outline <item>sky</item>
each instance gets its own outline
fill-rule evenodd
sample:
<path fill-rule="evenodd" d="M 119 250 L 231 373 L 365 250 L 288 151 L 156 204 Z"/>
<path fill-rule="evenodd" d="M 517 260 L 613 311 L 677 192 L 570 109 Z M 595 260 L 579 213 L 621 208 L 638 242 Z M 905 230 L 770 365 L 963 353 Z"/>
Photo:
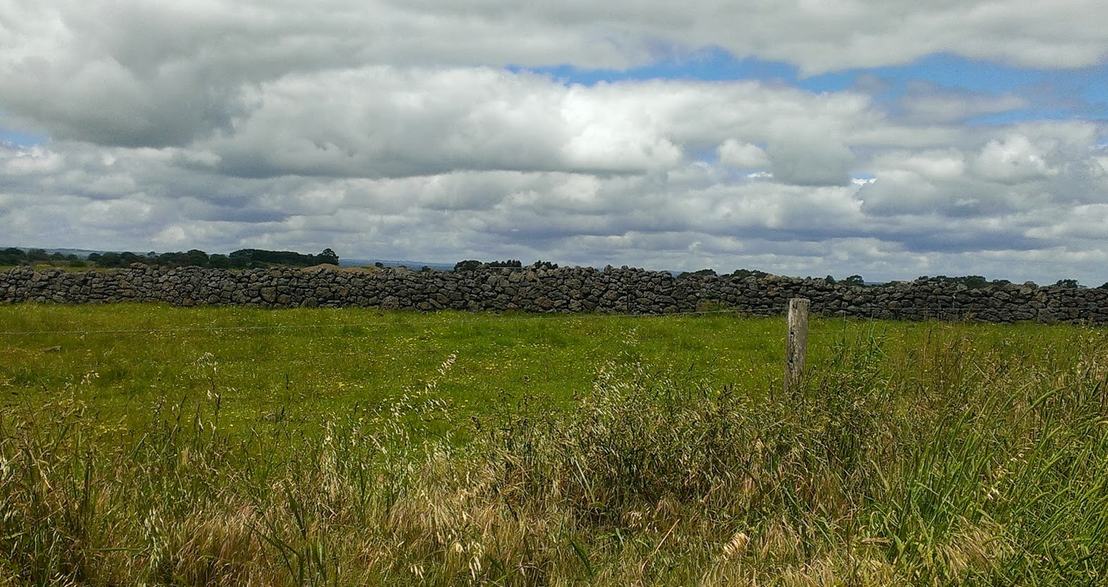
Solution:
<path fill-rule="evenodd" d="M 343 258 L 404 259 L 449 263 L 464 259 L 550 261 L 566 265 L 626 265 L 660 270 L 753 269 L 791 276 L 860 275 L 871 281 L 963 274 L 1044 284 L 1070 278 L 1094 287 L 1108 281 L 1108 6 L 1101 0 L 565 0 L 549 2 L 489 0 L 0 0 L 0 246 L 170 252 L 197 248 L 212 253 L 255 247 L 313 253 L 330 247 Z"/>

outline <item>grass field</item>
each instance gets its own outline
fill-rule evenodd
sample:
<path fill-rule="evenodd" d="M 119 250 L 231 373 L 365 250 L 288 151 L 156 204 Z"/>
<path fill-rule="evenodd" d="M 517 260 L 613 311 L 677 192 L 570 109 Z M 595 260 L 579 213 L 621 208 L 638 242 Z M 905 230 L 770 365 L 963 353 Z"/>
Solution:
<path fill-rule="evenodd" d="M 150 305 L 84 306 L 0 306 L 0 585 L 459 585 L 1070 585 L 1108 582 L 1108 330 L 1068 326 L 1005 326 L 812 320 L 808 381 L 802 393 L 781 391 L 785 320 L 715 315 L 675 317 L 559 316 L 385 313 L 368 310 L 181 309 Z"/>

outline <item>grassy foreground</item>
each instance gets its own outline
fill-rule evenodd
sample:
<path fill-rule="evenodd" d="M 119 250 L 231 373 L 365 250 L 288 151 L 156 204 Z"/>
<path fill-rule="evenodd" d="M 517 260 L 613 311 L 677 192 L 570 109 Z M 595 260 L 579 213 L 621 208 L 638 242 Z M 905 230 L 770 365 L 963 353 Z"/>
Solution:
<path fill-rule="evenodd" d="M 809 381 L 801 394 L 779 390 L 785 321 L 715 316 L 651 318 L 382 314 L 364 310 L 262 311 L 223 308 L 183 309 L 138 306 L 0 306 L 0 585 L 951 585 L 1070 585 L 1108 582 L 1108 330 L 1080 328 L 812 321 Z"/>

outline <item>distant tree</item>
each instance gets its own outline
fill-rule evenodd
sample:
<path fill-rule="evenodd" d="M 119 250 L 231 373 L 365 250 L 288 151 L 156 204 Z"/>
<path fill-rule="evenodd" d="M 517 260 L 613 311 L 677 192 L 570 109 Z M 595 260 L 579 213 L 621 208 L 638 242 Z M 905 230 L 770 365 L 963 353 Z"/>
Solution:
<path fill-rule="evenodd" d="M 321 260 L 321 256 L 313 255 L 307 255 L 291 251 L 273 251 L 257 249 L 240 249 L 229 254 L 228 256 L 234 266 L 264 266 L 268 264 L 276 265 L 307 266 L 327 262 L 337 263 L 339 257 L 327 248 L 324 253 L 331 252 L 325 257 L 327 261 Z"/>
<path fill-rule="evenodd" d="M 960 282 L 965 285 L 969 289 L 978 289 L 987 286 L 989 282 L 985 277 L 977 275 L 971 275 L 960 278 Z"/>
<path fill-rule="evenodd" d="M 228 268 L 231 266 L 229 258 L 225 255 L 221 254 L 211 254 L 208 259 L 208 263 L 211 268 L 224 269 Z"/>
<path fill-rule="evenodd" d="M 522 268 L 522 263 L 518 260 L 508 260 L 504 261 L 492 261 L 485 264 L 486 267 L 495 268 Z"/>
<path fill-rule="evenodd" d="M 482 266 L 482 262 L 477 260 L 463 260 L 455 264 L 453 271 L 456 272 L 463 272 L 474 271 L 478 269 Z"/>
<path fill-rule="evenodd" d="M 718 275 L 713 269 L 707 268 L 708 269 L 703 269 L 692 272 L 683 272 L 677 276 L 681 278 L 692 276 L 709 276 L 714 277 Z"/>
<path fill-rule="evenodd" d="M 853 275 L 846 278 L 842 281 L 843 284 L 851 286 L 864 286 L 865 284 L 864 279 L 859 275 Z"/>
<path fill-rule="evenodd" d="M 196 249 L 192 249 L 185 253 L 183 261 L 185 266 L 207 267 L 209 263 L 209 255 L 204 251 Z"/>
<path fill-rule="evenodd" d="M 545 269 L 549 270 L 558 268 L 558 264 L 546 261 L 538 260 L 529 267 L 537 270 L 540 269 Z"/>
<path fill-rule="evenodd" d="M 1053 284 L 1057 287 L 1070 288 L 1075 289 L 1081 287 L 1077 280 L 1073 279 L 1062 279 Z"/>
<path fill-rule="evenodd" d="M 37 262 L 45 262 L 50 260 L 50 256 L 46 252 L 44 249 L 31 249 L 26 253 L 28 261 Z"/>
<path fill-rule="evenodd" d="M 732 273 L 732 276 L 739 278 L 753 277 L 760 278 L 768 276 L 769 274 L 760 270 L 756 270 L 738 269 Z"/>
<path fill-rule="evenodd" d="M 179 267 L 188 264 L 186 253 L 180 252 L 167 252 L 159 255 L 155 253 L 154 255 L 150 256 L 155 263 L 168 267 Z"/>
<path fill-rule="evenodd" d="M 325 248 L 316 258 L 317 264 L 322 263 L 337 265 L 339 264 L 339 257 L 331 248 Z"/>
<path fill-rule="evenodd" d="M 833 285 L 837 283 L 834 277 L 830 275 L 827 275 L 824 279 L 825 282 L 831 285 Z"/>
<path fill-rule="evenodd" d="M 245 268 L 250 267 L 252 263 L 250 259 L 246 257 L 236 257 L 232 254 L 233 255 L 228 255 L 228 260 L 232 268 L 236 268 L 241 269 Z"/>
<path fill-rule="evenodd" d="M 122 256 L 118 253 L 112 252 L 108 252 L 99 256 L 95 263 L 101 267 L 110 268 L 121 267 L 123 264 Z"/>
<path fill-rule="evenodd" d="M 11 247 L 0 251 L 0 265 L 19 265 L 25 263 L 27 260 L 26 254 L 22 249 Z"/>

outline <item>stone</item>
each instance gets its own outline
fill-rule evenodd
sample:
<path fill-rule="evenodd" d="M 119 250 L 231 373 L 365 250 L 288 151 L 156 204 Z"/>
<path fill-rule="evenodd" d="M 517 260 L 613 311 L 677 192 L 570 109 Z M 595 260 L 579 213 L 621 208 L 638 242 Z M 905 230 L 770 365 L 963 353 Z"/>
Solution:
<path fill-rule="evenodd" d="M 694 275 L 677 280 L 667 273 L 608 266 L 603 272 L 589 267 L 533 270 L 487 269 L 467 273 L 419 272 L 389 270 L 352 274 L 334 270 L 301 272 L 288 267 L 233 272 L 195 267 L 174 269 L 137 268 L 73 273 L 52 269 L 16 268 L 0 272 L 0 303 L 110 303 L 127 301 L 158 302 L 184 306 L 232 304 L 271 307 L 380 307 L 384 309 L 415 308 L 426 311 L 443 309 L 593 312 L 597 311 L 657 314 L 693 311 L 700 299 L 711 300 L 742 314 L 780 315 L 789 297 L 811 298 L 813 312 L 826 315 L 907 319 L 967 319 L 992 322 L 1055 321 L 1108 324 L 1108 289 L 1040 287 L 1030 284 L 992 284 L 973 289 L 944 280 L 926 279 L 875 286 L 844 286 L 817 279 L 776 276 Z"/>

